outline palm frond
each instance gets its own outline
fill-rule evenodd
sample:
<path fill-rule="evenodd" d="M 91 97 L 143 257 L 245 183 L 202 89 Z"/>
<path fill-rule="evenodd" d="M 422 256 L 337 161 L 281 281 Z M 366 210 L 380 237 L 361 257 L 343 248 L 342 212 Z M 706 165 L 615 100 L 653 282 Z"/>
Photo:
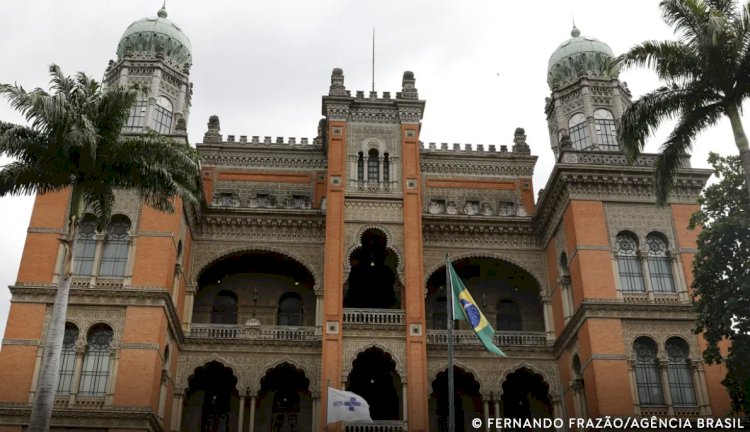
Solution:
<path fill-rule="evenodd" d="M 626 68 L 637 66 L 653 69 L 661 79 L 670 82 L 675 81 L 679 82 L 698 78 L 701 74 L 701 65 L 702 61 L 699 54 L 693 48 L 674 41 L 656 41 L 650 40 L 634 46 L 627 52 L 617 58 L 617 63 Z"/>
<path fill-rule="evenodd" d="M 666 141 L 662 144 L 654 166 L 655 170 L 655 190 L 657 198 L 657 203 L 661 205 L 665 204 L 674 185 L 675 178 L 683 160 L 688 157 L 696 136 L 708 127 L 716 124 L 725 113 L 724 107 L 719 102 L 710 104 L 687 106 L 682 110 L 678 123 L 670 134 Z"/>

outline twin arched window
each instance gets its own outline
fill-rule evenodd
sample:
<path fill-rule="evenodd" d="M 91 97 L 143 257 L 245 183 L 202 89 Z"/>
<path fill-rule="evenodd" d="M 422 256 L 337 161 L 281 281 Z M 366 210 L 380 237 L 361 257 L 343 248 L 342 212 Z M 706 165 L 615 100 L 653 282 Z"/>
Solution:
<path fill-rule="evenodd" d="M 647 289 L 644 281 L 644 269 L 641 262 L 641 257 L 638 252 L 638 243 L 636 237 L 632 233 L 622 232 L 616 237 L 617 261 L 621 287 L 623 292 L 643 292 Z M 676 289 L 672 267 L 672 260 L 668 253 L 667 241 L 662 234 L 654 232 L 645 237 L 649 249 L 647 258 L 648 273 L 645 277 L 649 278 L 651 289 L 656 293 L 675 293 Z"/>
<path fill-rule="evenodd" d="M 600 150 L 613 151 L 619 150 L 619 148 L 616 137 L 615 121 L 612 113 L 605 109 L 596 109 L 594 113 L 595 128 L 598 140 Z"/>
<path fill-rule="evenodd" d="M 151 128 L 159 134 L 167 134 L 171 133 L 172 122 L 173 118 L 173 106 L 170 100 L 163 96 L 159 96 L 156 101 L 152 118 Z"/>
<path fill-rule="evenodd" d="M 81 220 L 78 237 L 75 244 L 73 274 L 83 276 L 88 276 L 94 274 L 94 269 L 98 268 L 98 275 L 105 277 L 124 277 L 127 265 L 129 252 L 129 234 L 131 223 L 128 217 L 121 214 L 113 215 L 107 229 L 105 240 L 102 246 L 101 259 L 99 263 L 95 263 L 96 251 L 98 244 L 96 238 L 96 218 L 90 214 L 85 214 Z"/>
<path fill-rule="evenodd" d="M 572 145 L 575 150 L 588 150 L 591 146 L 591 140 L 588 133 L 585 114 L 577 113 L 570 118 L 568 127 L 569 131 L 569 135 Z"/>
<path fill-rule="evenodd" d="M 159 134 L 170 134 L 172 129 L 173 117 L 174 110 L 172 102 L 167 98 L 163 96 L 159 96 L 156 100 L 151 118 L 150 127 Z M 148 101 L 144 100 L 138 100 L 130 107 L 128 118 L 123 128 L 124 132 L 142 132 L 146 123 L 146 119 L 148 108 Z"/>
<path fill-rule="evenodd" d="M 211 323 L 216 324 L 237 324 L 238 302 L 237 296 L 233 291 L 223 290 L 216 295 L 212 309 Z"/>
<path fill-rule="evenodd" d="M 497 307 L 496 321 L 498 331 L 523 331 L 523 326 L 522 315 L 518 304 L 513 299 L 503 299 L 498 302 Z"/>
<path fill-rule="evenodd" d="M 614 116 L 609 110 L 603 109 L 596 109 L 594 112 L 594 125 L 596 133 L 597 143 L 599 150 L 614 151 L 619 149 L 617 142 Z M 587 150 L 592 148 L 592 141 L 588 131 L 586 117 L 583 113 L 577 113 L 569 118 L 568 130 L 573 148 L 577 150 Z"/>
<path fill-rule="evenodd" d="M 357 167 L 357 182 L 363 182 L 367 181 L 368 183 L 377 184 L 381 182 L 381 163 L 378 150 L 373 148 L 368 151 L 366 159 L 367 175 L 365 179 L 365 156 L 363 152 L 358 152 Z M 386 184 L 390 182 L 390 168 L 389 153 L 383 153 L 382 164 L 382 182 Z"/>
<path fill-rule="evenodd" d="M 303 326 L 303 302 L 301 296 L 297 293 L 290 292 L 282 295 L 279 301 L 277 316 L 277 324 L 281 326 Z"/>
<path fill-rule="evenodd" d="M 662 376 L 661 363 L 658 358 L 658 346 L 654 340 L 644 335 L 635 340 L 633 347 L 635 358 L 634 369 L 639 402 L 641 406 L 666 406 Z M 677 337 L 670 337 L 665 344 L 668 360 L 666 367 L 667 382 L 673 406 L 695 406 L 697 403 L 689 356 L 689 346 L 684 339 Z"/>
<path fill-rule="evenodd" d="M 111 369 L 111 346 L 113 338 L 113 330 L 107 325 L 102 323 L 96 324 L 90 328 L 87 337 L 87 344 L 80 372 L 80 381 L 75 384 L 76 369 L 75 359 L 76 355 L 75 343 L 79 335 L 79 329 L 72 323 L 66 323 L 61 360 L 60 375 L 57 391 L 58 394 L 70 394 L 76 385 L 78 386 L 78 394 L 84 396 L 106 396 L 107 386 Z"/>

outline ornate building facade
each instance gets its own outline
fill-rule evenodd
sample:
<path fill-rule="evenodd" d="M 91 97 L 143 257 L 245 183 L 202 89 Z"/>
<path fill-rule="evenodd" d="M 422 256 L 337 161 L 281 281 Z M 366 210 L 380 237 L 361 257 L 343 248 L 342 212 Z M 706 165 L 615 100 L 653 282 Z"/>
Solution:
<path fill-rule="evenodd" d="M 218 116 L 211 116 L 199 150 L 207 209 L 197 218 L 187 210 L 165 215 L 141 204 L 133 191 L 120 191 L 111 225 L 102 233 L 84 216 L 77 247 L 53 429 L 61 431 L 323 431 L 326 386 L 349 389 L 368 399 L 375 425 L 346 427 L 358 431 L 445 431 L 447 412 L 445 258 L 450 259 L 496 331 L 494 342 L 509 355 L 500 359 L 485 352 L 469 328 L 455 330 L 457 431 L 470 430 L 472 417 L 706 416 L 727 414 L 729 405 L 720 369 L 702 364 L 700 339 L 692 333 L 694 318 L 689 289 L 696 234 L 686 229 L 710 170 L 681 168 L 669 205 L 657 208 L 652 188 L 653 155 L 643 154 L 629 166 L 616 143 L 615 122 L 630 102 L 630 92 L 605 63 L 614 55 L 608 46 L 575 30 L 550 58 L 546 109 L 551 145 L 557 161 L 543 191 L 535 198 L 531 181 L 535 163 L 522 128 L 516 130 L 509 145 L 422 144 L 419 136 L 425 101 L 420 99 L 413 72 L 404 72 L 401 90 L 394 94 L 346 90 L 343 70 L 333 69 L 315 140 L 223 135 Z M 48 318 L 62 266 L 61 236 L 69 197 L 66 192 L 38 195 L 33 211 L 0 357 L 0 431 L 24 431 L 36 387 Z M 190 41 L 161 9 L 156 17 L 136 21 L 127 29 L 105 74 L 106 85 L 141 84 L 149 95 L 133 107 L 124 134 L 140 133 L 149 128 L 184 141 L 192 94 Z"/>

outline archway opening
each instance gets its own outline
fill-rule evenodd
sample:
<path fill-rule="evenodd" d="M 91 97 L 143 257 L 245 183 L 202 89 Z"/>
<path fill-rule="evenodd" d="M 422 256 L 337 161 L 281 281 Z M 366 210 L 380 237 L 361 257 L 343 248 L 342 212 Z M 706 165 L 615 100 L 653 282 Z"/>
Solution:
<path fill-rule="evenodd" d="M 357 308 L 399 309 L 401 292 L 396 274 L 396 269 L 398 260 L 396 255 L 387 245 L 387 238 L 382 231 L 375 229 L 369 229 L 363 233 L 360 246 L 351 255 L 350 261 L 351 269 L 345 287 L 344 307 Z"/>
<path fill-rule="evenodd" d="M 255 421 L 255 430 L 275 432 L 293 432 L 306 431 L 312 422 L 312 400 L 309 388 L 310 381 L 301 370 L 288 363 L 284 363 L 268 371 L 261 380 L 261 387 L 258 397 L 258 403 Z"/>
<path fill-rule="evenodd" d="M 476 418 L 482 418 L 482 402 L 479 390 L 480 386 L 474 375 L 454 365 L 454 395 L 455 431 L 459 432 L 476 430 L 471 425 L 471 419 Z M 440 432 L 448 431 L 448 374 L 446 370 L 437 374 L 436 378 L 432 383 L 432 391 L 429 402 L 430 422 L 430 430 L 435 430 Z"/>
<path fill-rule="evenodd" d="M 198 279 L 198 289 L 194 299 L 192 324 L 229 324 L 242 325 L 252 318 L 256 318 L 262 325 L 279 325 L 314 326 L 316 302 L 314 288 L 315 281 L 313 276 L 305 266 L 293 259 L 280 253 L 261 251 L 246 251 L 227 256 L 205 268 Z"/>
<path fill-rule="evenodd" d="M 551 418 L 553 414 L 553 409 L 549 394 L 549 386 L 541 375 L 534 372 L 527 368 L 521 368 L 508 375 L 502 386 L 503 390 L 501 402 L 502 417 L 516 419 Z"/>
<path fill-rule="evenodd" d="M 363 397 L 369 403 L 372 420 L 401 420 L 400 404 L 402 388 L 401 379 L 396 370 L 395 363 L 389 354 L 378 348 L 372 347 L 359 354 L 353 362 L 353 368 L 347 379 L 346 389 Z"/>
<path fill-rule="evenodd" d="M 540 294 L 540 288 L 535 278 L 526 270 L 512 263 L 498 259 L 482 257 L 478 258 L 472 257 L 457 260 L 452 263 L 455 270 L 487 319 L 497 332 L 545 332 L 544 317 Z M 445 266 L 441 266 L 427 278 L 425 304 L 428 329 L 446 329 L 446 288 Z M 467 323 L 460 321 L 457 328 L 468 329 Z"/>
<path fill-rule="evenodd" d="M 239 402 L 238 393 L 236 388 L 237 380 L 231 369 L 216 361 L 212 361 L 202 367 L 196 368 L 193 375 L 189 378 L 184 407 L 182 425 L 184 432 L 227 432 L 236 430 L 239 410 Z"/>

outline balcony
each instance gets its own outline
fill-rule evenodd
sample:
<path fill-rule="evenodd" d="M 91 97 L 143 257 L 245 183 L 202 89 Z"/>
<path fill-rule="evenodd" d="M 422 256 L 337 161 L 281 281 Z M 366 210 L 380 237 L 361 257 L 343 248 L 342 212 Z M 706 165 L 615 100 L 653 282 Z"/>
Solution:
<path fill-rule="evenodd" d="M 350 422 L 345 424 L 344 432 L 399 432 L 407 430 L 407 422 L 400 420 L 374 420 L 373 423 Z"/>
<path fill-rule="evenodd" d="M 399 309 L 385 309 L 363 308 L 344 308 L 343 318 L 343 322 L 346 327 L 357 328 L 355 327 L 370 328 L 376 327 L 383 329 L 402 329 L 405 323 L 405 314 L 403 310 Z"/>
<path fill-rule="evenodd" d="M 195 339 L 205 339 L 214 341 L 218 340 L 227 341 L 244 341 L 288 343 L 289 342 L 317 342 L 321 340 L 321 332 L 319 328 L 313 327 L 269 326 L 257 326 L 214 324 L 195 323 L 191 325 L 190 332 L 186 335 L 188 340 Z"/>
<path fill-rule="evenodd" d="M 502 332 L 495 332 L 493 339 L 493 343 L 499 347 L 518 346 L 526 346 L 543 347 L 547 345 L 547 340 L 544 332 L 523 332 L 506 331 Z M 480 347 L 481 343 L 473 330 L 453 330 L 453 336 L 454 346 L 475 346 Z M 427 329 L 427 343 L 435 345 L 448 345 L 448 330 Z"/>

